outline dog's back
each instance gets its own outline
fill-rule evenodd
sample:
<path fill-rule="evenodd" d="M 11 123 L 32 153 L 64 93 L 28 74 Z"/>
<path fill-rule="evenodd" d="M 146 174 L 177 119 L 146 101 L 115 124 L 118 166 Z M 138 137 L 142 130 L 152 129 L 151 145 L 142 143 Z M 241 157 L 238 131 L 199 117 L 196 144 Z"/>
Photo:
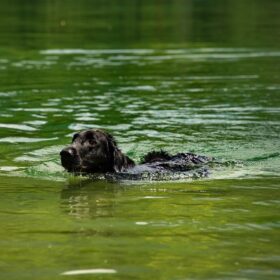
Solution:
<path fill-rule="evenodd" d="M 212 161 L 212 158 L 204 156 L 197 155 L 192 153 L 179 153 L 173 156 L 164 151 L 152 151 L 145 156 L 140 164 L 126 170 L 126 171 L 114 174 L 107 174 L 111 179 L 136 180 L 175 180 L 187 178 L 198 178 L 207 177 L 209 173 L 207 167 L 207 163 Z"/>

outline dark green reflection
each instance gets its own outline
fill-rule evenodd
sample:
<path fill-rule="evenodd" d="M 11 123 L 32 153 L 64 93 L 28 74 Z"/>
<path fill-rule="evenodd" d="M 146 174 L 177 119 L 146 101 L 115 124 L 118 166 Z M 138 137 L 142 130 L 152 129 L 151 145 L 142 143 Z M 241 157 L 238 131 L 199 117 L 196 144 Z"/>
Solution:
<path fill-rule="evenodd" d="M 1 49 L 8 47 L 14 50 L 18 49 L 72 47 L 76 48 L 117 47 L 157 46 L 162 47 L 166 44 L 170 46 L 186 45 L 194 43 L 201 44 L 207 43 L 233 46 L 256 46 L 275 47 L 279 46 L 279 25 L 278 12 L 280 8 L 277 0 L 264 1 L 260 0 L 217 0 L 213 1 L 191 0 L 157 1 L 144 0 L 98 1 L 94 0 L 68 1 L 28 1 L 15 0 L 1 2 L 1 21 L 0 25 L 1 41 Z"/>

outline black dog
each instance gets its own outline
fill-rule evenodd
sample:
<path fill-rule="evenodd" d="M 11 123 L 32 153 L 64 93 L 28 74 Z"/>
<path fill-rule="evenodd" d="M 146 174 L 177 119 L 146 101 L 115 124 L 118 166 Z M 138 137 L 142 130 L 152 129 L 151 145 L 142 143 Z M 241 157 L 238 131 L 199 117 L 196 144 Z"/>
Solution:
<path fill-rule="evenodd" d="M 62 166 L 69 172 L 81 174 L 92 174 L 96 173 L 109 174 L 114 174 L 120 177 L 124 176 L 124 178 L 135 179 L 143 178 L 143 174 L 152 174 L 155 178 L 154 174 L 170 174 L 174 173 L 181 174 L 186 174 L 190 177 L 205 177 L 208 173 L 204 165 L 212 160 L 212 159 L 205 156 L 200 156 L 190 153 L 180 153 L 173 156 L 163 151 L 156 152 L 154 151 L 147 154 L 139 165 L 136 165 L 134 161 L 127 156 L 123 154 L 117 146 L 115 139 L 108 133 L 102 130 L 92 130 L 94 129 L 84 131 L 74 134 L 71 145 L 63 149 L 60 153 Z"/>

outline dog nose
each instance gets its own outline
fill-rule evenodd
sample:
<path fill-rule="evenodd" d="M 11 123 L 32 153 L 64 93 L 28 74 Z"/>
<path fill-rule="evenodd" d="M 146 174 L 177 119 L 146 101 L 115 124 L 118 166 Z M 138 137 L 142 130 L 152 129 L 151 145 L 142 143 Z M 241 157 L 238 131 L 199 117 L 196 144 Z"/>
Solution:
<path fill-rule="evenodd" d="M 73 158 L 76 154 L 76 149 L 72 147 L 69 147 L 64 149 L 60 152 L 60 156 L 63 158 Z"/>

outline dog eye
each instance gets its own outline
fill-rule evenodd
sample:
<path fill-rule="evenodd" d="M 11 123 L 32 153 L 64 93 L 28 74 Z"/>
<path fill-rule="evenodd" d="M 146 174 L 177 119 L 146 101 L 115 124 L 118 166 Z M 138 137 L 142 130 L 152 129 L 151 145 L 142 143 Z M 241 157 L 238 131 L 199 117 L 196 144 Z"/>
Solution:
<path fill-rule="evenodd" d="M 94 139 L 90 139 L 88 140 L 89 144 L 93 145 L 97 144 L 97 141 Z"/>

